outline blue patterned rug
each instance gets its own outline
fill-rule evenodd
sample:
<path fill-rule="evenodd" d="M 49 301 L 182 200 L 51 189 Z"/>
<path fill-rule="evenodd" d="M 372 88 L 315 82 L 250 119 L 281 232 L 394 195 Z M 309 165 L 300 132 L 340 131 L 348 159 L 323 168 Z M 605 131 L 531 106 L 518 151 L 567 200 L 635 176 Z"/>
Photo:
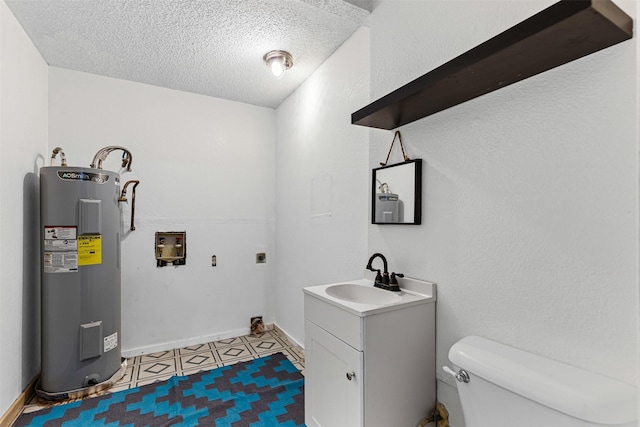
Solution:
<path fill-rule="evenodd" d="M 56 406 L 20 416 L 15 423 L 14 427 L 81 427 L 90 426 L 123 427 L 205 426 L 226 427 L 268 427 L 272 426 L 295 427 L 304 426 L 304 380 L 302 375 L 281 352 L 269 356 L 187 376 L 175 376 L 165 381 Z"/>

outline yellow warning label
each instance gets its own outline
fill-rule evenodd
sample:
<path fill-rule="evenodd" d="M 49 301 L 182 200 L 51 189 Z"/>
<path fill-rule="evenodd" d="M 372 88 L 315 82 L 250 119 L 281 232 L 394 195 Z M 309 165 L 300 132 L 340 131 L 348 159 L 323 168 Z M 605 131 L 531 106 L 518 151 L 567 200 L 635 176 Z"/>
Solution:
<path fill-rule="evenodd" d="M 102 263 L 101 239 L 101 235 L 91 235 L 89 236 L 78 236 L 78 266 L 94 265 Z"/>

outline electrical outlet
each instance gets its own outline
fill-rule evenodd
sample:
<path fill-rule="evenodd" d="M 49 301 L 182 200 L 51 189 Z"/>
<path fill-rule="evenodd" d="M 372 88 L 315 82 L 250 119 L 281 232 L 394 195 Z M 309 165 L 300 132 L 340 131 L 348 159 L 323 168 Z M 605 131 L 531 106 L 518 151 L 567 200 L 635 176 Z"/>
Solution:
<path fill-rule="evenodd" d="M 257 253 L 256 256 L 256 263 L 266 263 L 266 253 Z"/>

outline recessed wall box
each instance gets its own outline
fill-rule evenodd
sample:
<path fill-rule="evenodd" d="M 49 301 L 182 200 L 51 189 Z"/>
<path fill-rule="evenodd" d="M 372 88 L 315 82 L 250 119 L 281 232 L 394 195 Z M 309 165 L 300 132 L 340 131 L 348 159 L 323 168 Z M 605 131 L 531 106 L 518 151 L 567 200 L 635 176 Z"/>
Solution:
<path fill-rule="evenodd" d="M 163 267 L 169 264 L 176 266 L 186 264 L 186 232 L 156 232 L 155 237 L 155 255 L 158 267 Z"/>

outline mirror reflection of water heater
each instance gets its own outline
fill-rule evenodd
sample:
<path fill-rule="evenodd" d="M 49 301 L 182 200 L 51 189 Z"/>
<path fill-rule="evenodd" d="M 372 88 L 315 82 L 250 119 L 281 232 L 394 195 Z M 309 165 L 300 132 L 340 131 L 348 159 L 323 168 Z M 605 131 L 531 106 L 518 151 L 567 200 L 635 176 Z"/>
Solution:
<path fill-rule="evenodd" d="M 389 193 L 376 193 L 376 203 L 375 222 L 380 223 L 396 223 L 403 222 L 404 213 L 403 210 L 403 203 L 397 194 Z"/>

